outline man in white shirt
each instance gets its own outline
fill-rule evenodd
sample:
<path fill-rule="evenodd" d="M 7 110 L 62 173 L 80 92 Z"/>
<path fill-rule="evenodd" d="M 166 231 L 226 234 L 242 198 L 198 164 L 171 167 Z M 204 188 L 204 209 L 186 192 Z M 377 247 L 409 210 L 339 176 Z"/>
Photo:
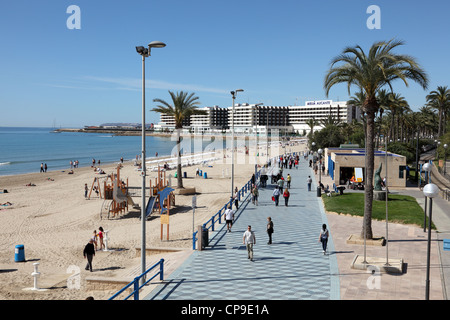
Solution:
<path fill-rule="evenodd" d="M 312 180 L 310 176 L 308 176 L 307 181 L 308 191 L 311 191 L 311 188 Z"/>
<path fill-rule="evenodd" d="M 225 218 L 227 226 L 228 233 L 229 232 L 231 232 L 231 228 L 234 220 L 234 214 L 235 214 L 234 210 L 231 209 L 231 205 L 229 205 L 224 214 L 225 214 Z"/>
<path fill-rule="evenodd" d="M 254 232 L 251 230 L 251 226 L 249 224 L 247 231 L 244 232 L 243 238 L 243 242 L 246 246 L 248 254 L 248 260 L 249 258 L 252 262 L 253 260 L 253 245 L 256 244 L 256 240 Z"/>

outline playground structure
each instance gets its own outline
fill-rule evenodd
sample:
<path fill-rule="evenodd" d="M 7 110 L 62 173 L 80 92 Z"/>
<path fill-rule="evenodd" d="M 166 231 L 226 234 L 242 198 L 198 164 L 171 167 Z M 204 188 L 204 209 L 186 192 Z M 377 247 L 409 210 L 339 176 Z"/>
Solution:
<path fill-rule="evenodd" d="M 170 207 L 175 205 L 175 198 L 174 189 L 171 188 L 167 179 L 166 178 L 166 171 L 161 169 L 158 165 L 157 173 L 157 177 L 156 177 L 153 185 L 150 179 L 150 196 L 146 206 L 146 210 L 145 214 L 147 219 L 156 211 L 158 211 L 160 215 L 161 227 L 161 241 L 163 238 L 163 226 L 166 225 L 167 227 L 167 232 L 166 236 L 169 241 L 169 223 Z"/>
<path fill-rule="evenodd" d="M 94 178 L 93 187 L 97 187 L 95 184 L 96 182 L 98 186 L 99 192 L 99 196 L 104 199 L 101 209 L 100 216 L 101 220 L 104 217 L 108 218 L 115 217 L 128 211 L 130 203 L 135 208 L 135 204 L 128 192 L 128 178 L 125 182 L 120 179 L 120 171 L 121 165 L 119 164 L 116 169 L 117 170 L 116 174 L 112 174 L 108 175 L 103 183 L 103 192 L 101 191 L 100 186 L 99 177 Z"/>
<path fill-rule="evenodd" d="M 91 191 L 96 187 L 99 192 L 99 196 L 104 199 L 101 209 L 100 216 L 101 219 L 105 218 L 109 219 L 120 215 L 128 211 L 130 204 L 135 208 L 140 208 L 133 200 L 132 197 L 140 197 L 141 195 L 136 192 L 142 189 L 138 187 L 129 187 L 127 178 L 126 182 L 121 180 L 120 175 L 120 171 L 121 165 L 117 165 L 117 173 L 108 175 L 103 183 L 103 193 L 100 182 L 98 177 L 94 178 Z M 175 206 L 175 198 L 174 189 L 170 188 L 166 175 L 166 171 L 158 167 L 157 176 L 154 181 L 150 179 L 149 186 L 145 192 L 149 189 L 149 196 L 145 210 L 145 218 L 148 219 L 154 213 L 159 213 L 161 216 L 161 239 L 163 232 L 163 224 L 167 224 L 167 239 L 168 237 L 168 226 L 170 207 Z"/>

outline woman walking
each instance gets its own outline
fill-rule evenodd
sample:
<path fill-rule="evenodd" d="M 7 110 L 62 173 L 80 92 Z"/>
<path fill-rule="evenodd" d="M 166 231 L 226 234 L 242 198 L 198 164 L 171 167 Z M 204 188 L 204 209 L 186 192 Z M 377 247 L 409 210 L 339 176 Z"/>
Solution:
<path fill-rule="evenodd" d="M 290 194 L 287 188 L 284 191 L 283 196 L 285 200 L 285 204 L 286 208 L 288 206 L 288 202 L 289 200 Z"/>
<path fill-rule="evenodd" d="M 327 243 L 329 235 L 329 233 L 326 227 L 326 224 L 323 224 L 322 227 L 322 229 L 319 236 L 319 240 L 322 244 L 323 253 L 325 256 L 327 248 Z"/>
<path fill-rule="evenodd" d="M 272 244 L 272 235 L 274 231 L 273 227 L 273 223 L 271 217 L 268 217 L 267 220 L 268 221 L 267 226 L 267 233 L 269 237 L 269 239 L 268 244 Z"/>
<path fill-rule="evenodd" d="M 273 192 L 273 199 L 275 203 L 275 206 L 278 206 L 280 193 L 281 193 L 278 187 L 276 187 Z"/>
<path fill-rule="evenodd" d="M 259 192 L 257 186 L 255 185 L 252 191 L 252 200 L 253 204 L 257 206 L 258 204 L 258 198 Z"/>

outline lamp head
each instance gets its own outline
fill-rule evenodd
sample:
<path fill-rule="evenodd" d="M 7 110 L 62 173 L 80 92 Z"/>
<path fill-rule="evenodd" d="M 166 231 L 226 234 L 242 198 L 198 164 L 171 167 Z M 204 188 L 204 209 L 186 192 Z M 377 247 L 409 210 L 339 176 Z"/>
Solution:
<path fill-rule="evenodd" d="M 154 42 L 150 42 L 148 45 L 149 48 L 162 48 L 166 46 L 166 44 L 160 41 L 152 41 Z"/>
<path fill-rule="evenodd" d="M 143 56 L 148 56 L 148 49 L 142 46 L 137 46 L 136 49 L 137 53 Z"/>
<path fill-rule="evenodd" d="M 428 197 L 433 198 L 437 196 L 439 192 L 439 189 L 435 184 L 431 183 L 426 185 L 425 185 L 423 189 L 423 194 Z"/>
<path fill-rule="evenodd" d="M 432 168 L 431 164 L 429 163 L 425 163 L 423 166 L 423 170 L 427 172 L 431 172 Z"/>

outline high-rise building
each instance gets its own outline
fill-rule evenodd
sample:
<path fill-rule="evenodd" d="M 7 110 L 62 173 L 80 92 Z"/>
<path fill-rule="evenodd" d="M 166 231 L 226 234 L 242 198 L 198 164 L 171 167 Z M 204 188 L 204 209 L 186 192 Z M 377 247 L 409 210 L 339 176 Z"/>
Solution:
<path fill-rule="evenodd" d="M 353 106 L 348 106 L 346 101 L 334 102 L 331 100 L 323 100 L 319 101 L 306 101 L 305 106 L 266 106 L 258 104 L 235 104 L 233 116 L 233 106 L 223 108 L 216 106 L 199 108 L 208 112 L 204 115 L 192 115 L 190 119 L 186 119 L 183 125 L 183 129 L 188 129 L 196 133 L 213 133 L 230 131 L 234 122 L 234 127 L 235 133 L 247 133 L 256 131 L 261 134 L 265 134 L 267 130 L 277 129 L 285 133 L 298 133 L 309 132 L 310 126 L 306 123 L 310 119 L 315 119 L 317 123 L 313 130 L 319 130 L 323 126 L 322 121 L 327 120 L 331 117 L 335 122 L 340 123 L 345 122 L 349 123 L 354 119 L 359 121 L 360 117 L 359 109 Z M 161 114 L 161 122 L 154 128 L 163 130 L 166 128 L 171 132 L 175 127 L 175 123 L 173 117 Z"/>

